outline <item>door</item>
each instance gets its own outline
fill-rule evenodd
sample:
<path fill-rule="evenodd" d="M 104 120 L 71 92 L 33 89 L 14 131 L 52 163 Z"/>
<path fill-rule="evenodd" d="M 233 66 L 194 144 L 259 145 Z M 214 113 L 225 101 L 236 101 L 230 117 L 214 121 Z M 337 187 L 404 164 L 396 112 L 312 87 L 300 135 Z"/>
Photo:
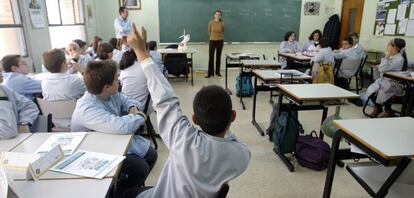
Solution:
<path fill-rule="evenodd" d="M 343 0 L 342 8 L 341 21 L 341 27 L 340 38 L 339 42 L 341 43 L 341 42 L 344 38 L 348 36 L 349 33 L 354 32 L 360 33 L 363 11 L 364 4 L 364 0 Z"/>

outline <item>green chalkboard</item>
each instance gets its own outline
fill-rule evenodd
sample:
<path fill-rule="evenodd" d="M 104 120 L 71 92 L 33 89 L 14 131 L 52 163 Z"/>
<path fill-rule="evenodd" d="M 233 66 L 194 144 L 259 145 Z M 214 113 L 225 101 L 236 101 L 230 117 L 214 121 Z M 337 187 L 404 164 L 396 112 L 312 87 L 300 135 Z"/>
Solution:
<path fill-rule="evenodd" d="M 180 41 L 179 36 L 183 34 L 184 28 L 191 36 L 190 42 L 208 42 L 208 34 L 207 30 L 209 21 L 212 20 L 215 10 L 220 9 L 223 13 L 223 21 L 225 24 L 225 41 L 236 42 L 275 42 L 282 41 L 284 34 L 288 31 L 293 31 L 298 35 L 300 22 L 301 4 L 301 0 L 159 0 L 160 39 L 161 43 L 175 43 Z"/>

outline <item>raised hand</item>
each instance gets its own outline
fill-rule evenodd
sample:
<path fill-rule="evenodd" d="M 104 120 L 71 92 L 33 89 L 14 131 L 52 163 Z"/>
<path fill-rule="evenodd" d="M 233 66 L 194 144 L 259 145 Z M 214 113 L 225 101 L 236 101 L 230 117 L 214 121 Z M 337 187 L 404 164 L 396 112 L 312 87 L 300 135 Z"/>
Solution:
<path fill-rule="evenodd" d="M 149 54 L 146 48 L 146 39 L 147 35 L 146 31 L 144 27 L 142 27 L 141 32 L 142 30 L 142 34 L 141 34 L 137 31 L 135 23 L 134 22 L 132 26 L 132 30 L 129 35 L 128 33 L 127 40 L 128 45 L 135 51 L 135 52 L 139 61 L 141 62 L 142 61 L 149 57 Z"/>

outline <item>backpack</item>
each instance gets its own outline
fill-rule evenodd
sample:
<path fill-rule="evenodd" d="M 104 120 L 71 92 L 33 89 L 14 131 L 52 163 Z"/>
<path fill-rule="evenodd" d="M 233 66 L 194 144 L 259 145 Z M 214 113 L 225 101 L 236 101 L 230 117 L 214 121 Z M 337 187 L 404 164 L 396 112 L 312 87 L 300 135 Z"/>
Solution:
<path fill-rule="evenodd" d="M 300 136 L 298 137 L 296 145 L 296 157 L 298 162 L 301 166 L 309 168 L 315 170 L 320 171 L 328 167 L 329 159 L 331 150 L 329 145 L 321 139 L 317 137 L 316 132 L 312 131 L 310 135 Z M 313 134 L 316 136 L 314 138 Z"/>
<path fill-rule="evenodd" d="M 243 85 L 241 92 L 243 97 L 249 97 L 253 95 L 253 88 L 251 76 L 249 75 L 244 74 L 242 78 L 241 82 Z M 236 94 L 239 98 L 240 97 L 240 75 L 236 77 Z"/>
<path fill-rule="evenodd" d="M 286 111 L 282 111 L 280 117 L 277 113 L 277 106 L 275 103 L 272 113 L 271 120 L 271 124 L 267 130 L 269 134 L 269 139 L 274 143 L 274 147 L 278 153 L 282 154 L 291 153 L 295 152 L 296 141 L 299 135 L 299 133 L 303 133 L 303 129 L 298 119 L 298 112 L 292 110 Z"/>
<path fill-rule="evenodd" d="M 332 64 L 328 63 L 320 63 L 320 65 L 318 69 L 317 73 L 313 80 L 313 83 L 329 83 L 334 84 L 334 75 L 333 68 Z"/>

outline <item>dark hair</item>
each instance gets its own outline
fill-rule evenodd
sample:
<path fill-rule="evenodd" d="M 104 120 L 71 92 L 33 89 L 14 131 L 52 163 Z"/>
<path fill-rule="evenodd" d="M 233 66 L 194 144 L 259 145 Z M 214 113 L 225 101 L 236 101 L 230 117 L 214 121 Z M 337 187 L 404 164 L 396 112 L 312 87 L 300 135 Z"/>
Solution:
<path fill-rule="evenodd" d="M 289 37 L 293 34 L 296 34 L 292 31 L 288 31 L 285 35 L 284 37 L 284 41 L 288 41 Z"/>
<path fill-rule="evenodd" d="M 93 41 L 91 43 L 91 47 L 96 51 L 98 47 L 99 43 L 99 41 L 103 41 L 101 40 L 103 39 L 98 36 L 94 36 Z"/>
<path fill-rule="evenodd" d="M 193 104 L 194 115 L 203 131 L 211 135 L 215 136 L 225 131 L 231 120 L 232 108 L 232 103 L 231 99 L 229 95 L 222 87 L 215 85 L 210 86 L 206 86 L 200 89 L 196 95 L 194 99 Z"/>
<path fill-rule="evenodd" d="M 115 75 L 117 71 L 117 67 L 115 62 L 111 60 L 106 60 L 104 61 L 90 61 L 87 66 L 85 70 L 84 76 L 84 80 L 86 87 L 87 91 L 92 94 L 99 94 L 102 92 L 105 85 L 111 85 L 115 79 Z"/>
<path fill-rule="evenodd" d="M 85 46 L 86 44 L 87 43 L 79 39 L 75 39 L 75 40 L 72 41 L 76 43 L 77 43 L 80 48 L 86 47 Z"/>
<path fill-rule="evenodd" d="M 356 32 L 352 32 L 348 35 L 351 37 L 354 37 L 359 38 L 359 34 Z"/>
<path fill-rule="evenodd" d="M 111 38 L 108 43 L 115 49 L 116 47 L 117 49 L 117 45 L 118 41 L 116 38 Z"/>
<path fill-rule="evenodd" d="M 3 70 L 6 72 L 12 72 L 12 66 L 19 66 L 19 59 L 22 57 L 19 55 L 7 55 L 3 57 L 1 62 L 2 64 Z"/>
<path fill-rule="evenodd" d="M 130 50 L 123 53 L 119 66 L 120 70 L 123 70 L 133 65 L 137 59 L 137 57 L 133 49 Z"/>
<path fill-rule="evenodd" d="M 221 15 L 222 16 L 223 15 L 221 10 L 219 9 L 215 10 L 214 14 L 215 13 L 219 12 Z M 222 21 L 222 18 L 220 18 L 219 21 Z"/>
<path fill-rule="evenodd" d="M 108 43 L 103 43 L 99 45 L 96 52 L 98 58 L 102 60 L 110 59 L 109 58 L 109 53 L 112 53 L 114 48 Z"/>
<path fill-rule="evenodd" d="M 322 32 L 318 29 L 317 29 L 313 31 L 310 35 L 308 39 L 311 40 L 313 40 L 313 36 L 314 34 L 318 34 L 319 35 L 319 39 L 323 38 L 322 37 Z"/>
<path fill-rule="evenodd" d="M 128 10 L 127 7 L 123 6 L 122 5 L 119 9 L 119 14 L 120 14 L 126 10 Z"/>
<path fill-rule="evenodd" d="M 65 52 L 63 50 L 55 48 L 56 49 L 53 49 L 43 53 L 42 57 L 43 59 L 43 63 L 47 70 L 51 73 L 58 73 L 62 70 L 61 69 L 62 64 L 66 62 Z"/>
<path fill-rule="evenodd" d="M 323 37 L 319 40 L 319 44 L 321 48 L 324 48 L 329 47 L 329 42 L 328 38 L 324 37 Z"/>
<path fill-rule="evenodd" d="M 157 46 L 157 42 L 155 41 L 149 41 L 148 44 L 148 49 L 152 51 L 153 49 L 154 51 Z"/>
<path fill-rule="evenodd" d="M 347 41 L 349 43 L 347 44 L 353 45 L 353 41 L 352 37 L 348 36 L 349 37 L 345 37 L 343 40 L 343 41 Z"/>
<path fill-rule="evenodd" d="M 407 56 L 404 48 L 406 47 L 406 43 L 404 39 L 398 38 L 394 38 L 392 41 L 393 45 L 398 48 L 398 52 L 401 53 L 404 59 L 403 67 L 402 69 L 403 71 L 407 70 L 408 65 Z"/>

